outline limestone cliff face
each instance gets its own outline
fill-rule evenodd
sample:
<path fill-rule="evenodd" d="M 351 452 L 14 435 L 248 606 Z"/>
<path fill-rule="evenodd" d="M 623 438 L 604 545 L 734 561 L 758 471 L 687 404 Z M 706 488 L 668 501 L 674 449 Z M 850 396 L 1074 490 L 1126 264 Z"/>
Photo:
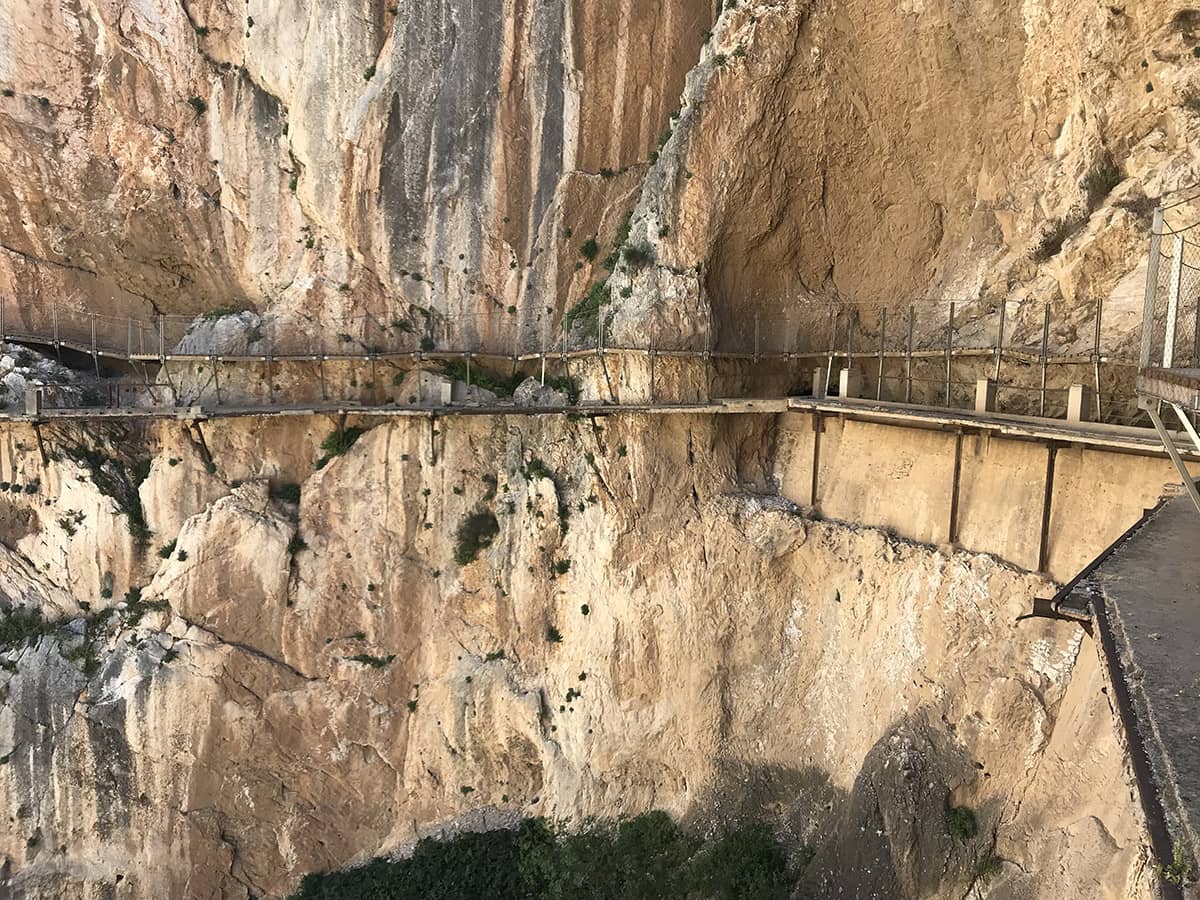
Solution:
<path fill-rule="evenodd" d="M 87 435 L 43 431 L 44 467 L 33 434 L 9 431 L 0 445 L 5 477 L 38 486 L 5 496 L 0 587 L 6 604 L 36 606 L 77 621 L 5 655 L 0 713 L 0 806 L 9 814 L 0 838 L 8 883 L 18 897 L 282 897 L 304 872 L 341 866 L 399 848 L 442 826 L 493 824 L 523 815 L 615 815 L 657 808 L 698 819 L 762 815 L 817 851 L 807 875 L 818 894 L 893 897 L 1007 896 L 1150 897 L 1137 816 L 1092 648 L 1073 624 L 1015 621 L 1045 584 L 986 557 L 941 553 L 867 529 L 809 519 L 773 492 L 772 416 L 685 418 L 395 420 L 370 427 L 344 454 L 312 470 L 330 423 L 311 419 L 161 425 L 144 434 L 90 435 L 110 447 L 144 447 L 151 460 L 139 493 L 151 549 L 139 551 L 105 479 L 87 468 Z M 950 837 L 943 824 L 946 803 L 974 808 L 980 834 L 969 842 Z M 489 512 L 497 523 L 474 542 L 459 526 Z"/>
<path fill-rule="evenodd" d="M 455 341 L 538 344 L 561 329 L 563 313 L 608 272 L 601 264 L 626 212 L 635 210 L 626 244 L 648 250 L 657 263 L 618 263 L 612 290 L 621 340 L 688 338 L 706 327 L 729 342 L 745 341 L 756 311 L 794 345 L 810 340 L 830 301 L 898 303 L 921 297 L 1032 299 L 1015 327 L 1035 331 L 1042 300 L 1056 303 L 1055 346 L 1085 342 L 1094 300 L 1109 299 L 1114 347 L 1136 327 L 1137 268 L 1153 198 L 1197 181 L 1197 12 L 1179 0 L 1098 5 L 1071 1 L 975 4 L 862 0 L 726 3 L 718 14 L 698 0 L 606 4 L 489 2 L 483 3 L 161 3 L 80 5 L 14 0 L 0 13 L 0 292 L 23 301 L 86 306 L 116 313 L 193 312 L 233 302 L 327 322 L 368 312 L 383 318 L 425 308 Z M 599 241 L 595 262 L 579 254 L 591 237 Z"/>
<path fill-rule="evenodd" d="M 708 4 L 687 0 L 594 7 L 575 3 L 402 3 L 100 4 L 14 3 L 3 10 L 0 80 L 3 85 L 0 200 L 0 291 L 18 298 L 97 307 L 114 312 L 192 312 L 232 302 L 327 314 L 424 308 L 466 318 L 454 325 L 467 335 L 512 322 L 506 307 L 522 302 L 536 312 L 573 278 L 577 249 L 613 199 L 628 195 L 693 63 L 709 18 Z M 580 236 L 569 248 L 562 234 L 573 226 Z M 599 169 L 623 174 L 601 179 Z M 568 263 L 557 271 L 559 249 Z"/>

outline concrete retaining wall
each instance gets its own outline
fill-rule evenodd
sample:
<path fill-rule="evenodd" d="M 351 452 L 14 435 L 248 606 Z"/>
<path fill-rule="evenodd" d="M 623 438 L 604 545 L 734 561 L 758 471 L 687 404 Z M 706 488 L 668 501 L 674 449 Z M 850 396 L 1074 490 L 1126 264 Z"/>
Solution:
<path fill-rule="evenodd" d="M 888 528 L 903 537 L 930 544 L 950 544 L 995 555 L 1023 569 L 1042 571 L 1058 581 L 1067 581 L 1134 522 L 1179 476 L 1166 458 L 1042 442 L 875 423 L 804 412 L 789 412 L 779 417 L 776 473 L 782 493 L 795 503 L 813 507 L 826 517 Z"/>

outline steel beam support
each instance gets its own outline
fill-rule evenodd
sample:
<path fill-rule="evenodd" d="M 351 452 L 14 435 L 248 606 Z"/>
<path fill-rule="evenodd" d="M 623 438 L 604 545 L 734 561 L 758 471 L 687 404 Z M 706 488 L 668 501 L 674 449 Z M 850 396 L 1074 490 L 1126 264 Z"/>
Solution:
<path fill-rule="evenodd" d="M 1139 398 L 1139 404 L 1148 414 L 1167 452 L 1181 477 L 1184 486 L 1196 507 L 1200 513 L 1200 493 L 1170 434 L 1167 430 L 1158 411 L 1159 401 L 1149 398 Z"/>

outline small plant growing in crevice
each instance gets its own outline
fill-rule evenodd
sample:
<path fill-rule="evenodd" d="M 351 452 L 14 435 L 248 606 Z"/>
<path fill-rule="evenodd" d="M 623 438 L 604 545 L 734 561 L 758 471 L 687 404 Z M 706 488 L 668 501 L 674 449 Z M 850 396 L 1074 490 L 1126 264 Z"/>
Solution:
<path fill-rule="evenodd" d="M 385 657 L 380 657 L 365 653 L 360 653 L 344 658 L 348 661 L 357 662 L 377 669 L 385 667 L 395 660 L 395 654 L 391 654 Z"/>
<path fill-rule="evenodd" d="M 376 72 L 376 67 L 372 64 L 365 69 L 363 74 L 364 80 L 369 81 L 373 78 Z"/>
<path fill-rule="evenodd" d="M 272 495 L 277 499 L 288 503 L 299 504 L 301 495 L 301 488 L 299 484 L 293 483 L 286 483 L 275 486 L 272 490 Z"/>
<path fill-rule="evenodd" d="M 454 560 L 461 566 L 466 566 L 476 559 L 480 550 L 490 547 L 494 539 L 499 533 L 499 524 L 494 514 L 488 509 L 471 514 L 460 524 L 456 535 L 457 541 Z"/>
<path fill-rule="evenodd" d="M 507 656 L 503 649 L 499 649 L 499 650 L 488 652 L 485 657 L 485 662 L 488 662 L 503 659 Z"/>
<path fill-rule="evenodd" d="M 208 110 L 208 104 L 202 97 L 194 96 L 188 99 L 189 104 L 193 109 L 197 117 L 202 115 Z"/>
<path fill-rule="evenodd" d="M 1155 869 L 1162 880 L 1174 885 L 1181 887 L 1194 879 L 1194 870 L 1187 858 L 1183 846 L 1177 841 L 1174 845 L 1172 861 L 1166 865 L 1156 864 Z"/>
<path fill-rule="evenodd" d="M 163 559 L 168 559 L 175 551 L 177 540 L 173 540 L 168 543 L 160 547 L 158 551 L 158 556 Z"/>
<path fill-rule="evenodd" d="M 1031 258 L 1037 262 L 1045 262 L 1052 258 L 1060 252 L 1064 243 L 1077 229 L 1082 223 L 1076 218 L 1056 218 L 1048 220 L 1040 236 L 1031 253 Z"/>
<path fill-rule="evenodd" d="M 563 640 L 563 636 L 557 627 L 551 625 L 546 627 L 546 641 L 552 643 L 561 643 Z"/>
<path fill-rule="evenodd" d="M 590 261 L 594 260 L 598 254 L 599 250 L 599 246 L 597 242 L 594 238 L 590 238 L 582 244 L 579 251 L 581 255 Z"/>
<path fill-rule="evenodd" d="M 366 429 L 357 427 L 337 428 L 323 440 L 320 447 L 325 453 L 317 462 L 317 469 L 323 468 L 331 459 L 344 454 L 351 448 L 361 435 L 365 433 Z"/>
<path fill-rule="evenodd" d="M 571 565 L 571 559 L 561 559 L 556 561 L 555 561 L 552 568 L 555 574 L 560 575 L 564 575 L 570 571 Z"/>
<path fill-rule="evenodd" d="M 975 837 L 978 832 L 978 825 L 973 811 L 967 807 L 953 807 L 947 806 L 945 813 L 945 825 L 947 833 L 958 840 L 969 840 Z"/>
<path fill-rule="evenodd" d="M 291 557 L 307 548 L 307 544 L 303 537 L 297 532 L 292 535 L 287 546 L 287 552 Z"/>
<path fill-rule="evenodd" d="M 1089 208 L 1094 209 L 1099 206 L 1108 195 L 1123 179 L 1122 172 L 1110 161 L 1106 160 L 1087 173 L 1082 180 L 1082 186 L 1087 196 Z"/>
<path fill-rule="evenodd" d="M 634 268 L 644 268 L 654 263 L 655 259 L 653 251 L 648 245 L 643 244 L 623 247 L 622 257 L 627 264 Z"/>

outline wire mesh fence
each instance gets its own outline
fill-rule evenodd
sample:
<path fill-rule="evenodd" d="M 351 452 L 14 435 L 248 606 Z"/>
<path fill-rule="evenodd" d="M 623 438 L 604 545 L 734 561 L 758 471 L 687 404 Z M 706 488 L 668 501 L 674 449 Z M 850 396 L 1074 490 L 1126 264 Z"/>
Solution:
<path fill-rule="evenodd" d="M 128 359 L 305 357 L 344 358 L 441 352 L 507 356 L 604 350 L 653 350 L 658 353 L 705 354 L 751 357 L 788 356 L 836 356 L 842 358 L 995 352 L 1054 357 L 1065 349 L 1054 344 L 1048 304 L 1044 328 L 1026 328 L 1020 340 L 1013 320 L 1018 309 L 1038 319 L 1038 304 L 1026 302 L 923 300 L 896 306 L 816 302 L 780 302 L 714 326 L 706 317 L 694 325 L 655 322 L 645 328 L 612 330 L 612 312 L 602 305 L 586 322 L 545 311 L 524 314 L 514 307 L 449 315 L 421 310 L 405 314 L 359 313 L 318 318 L 292 315 L 264 316 L 248 311 L 192 316 L 164 315 L 149 319 L 118 317 L 60 305 L 5 302 L 0 305 L 0 338 L 68 347 L 88 353 Z M 1177 266 L 1167 248 L 1157 275 L 1164 288 L 1155 294 L 1155 347 L 1161 356 L 1171 283 L 1180 284 L 1172 342 L 1177 359 L 1196 357 L 1196 299 L 1200 292 L 1200 247 L 1184 242 L 1186 262 Z M 1090 354 L 1114 356 L 1114 348 L 1102 346 L 1099 326 Z M 1103 311 L 1098 302 L 1092 305 L 1097 326 Z"/>
<path fill-rule="evenodd" d="M 1196 368 L 1200 363 L 1200 245 L 1184 233 L 1162 233 L 1160 217 L 1151 240 L 1140 363 L 1142 367 L 1169 368 Z"/>
<path fill-rule="evenodd" d="M 1136 360 L 1125 360 L 1102 340 L 1103 305 L 1096 303 L 1091 312 L 1095 330 L 1079 338 L 1087 312 L 1074 308 L 1075 321 L 1060 330 L 1073 336 L 1074 345 L 1057 344 L 1051 306 L 1030 301 L 922 300 L 898 305 L 831 303 L 784 298 L 772 304 L 756 298 L 759 308 L 737 309 L 738 320 L 714 322 L 705 315 L 694 328 L 649 315 L 650 329 L 613 328 L 611 311 L 601 304 L 591 320 L 557 316 L 549 308 L 523 313 L 512 307 L 451 315 L 419 310 L 400 313 L 315 316 L 273 315 L 227 310 L 197 316 L 117 317 L 56 305 L 0 303 L 0 337 L 74 349 L 91 355 L 148 361 L 307 361 L 474 357 L 493 366 L 550 357 L 566 359 L 622 353 L 699 358 L 711 366 L 734 366 L 736 390 L 728 396 L 776 395 L 806 391 L 836 393 L 841 368 L 853 368 L 864 398 L 969 409 L 979 378 L 995 382 L 1001 406 L 1035 415 L 1055 415 L 1066 379 L 1088 383 L 1100 400 L 1098 416 L 1116 422 L 1134 394 L 1132 378 L 1111 376 L 1136 366 Z M 1195 335 L 1195 326 L 1178 330 L 1173 342 L 1181 347 Z M 786 379 L 770 369 L 774 361 L 784 361 L 790 374 Z M 1195 315 L 1195 295 L 1178 307 Z"/>

